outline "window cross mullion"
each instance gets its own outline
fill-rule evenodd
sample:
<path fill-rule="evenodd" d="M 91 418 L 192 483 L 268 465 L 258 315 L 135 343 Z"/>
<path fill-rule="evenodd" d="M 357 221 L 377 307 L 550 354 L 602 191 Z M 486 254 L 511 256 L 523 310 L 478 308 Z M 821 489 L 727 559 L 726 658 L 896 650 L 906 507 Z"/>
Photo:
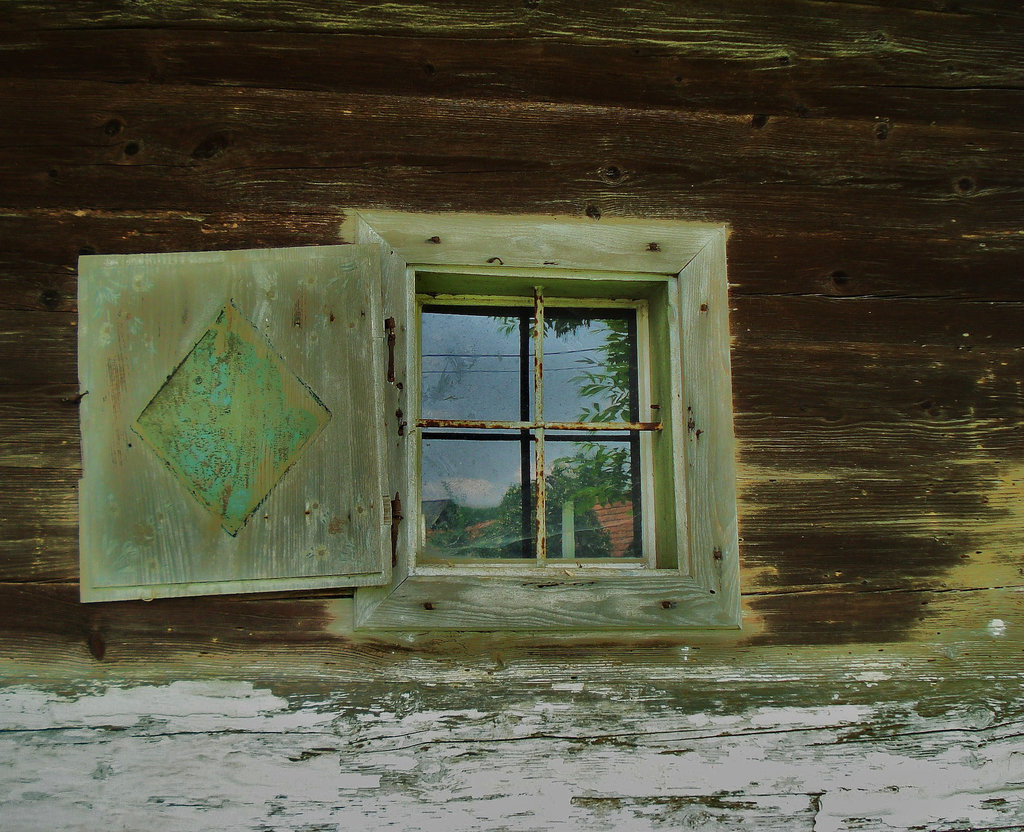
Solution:
<path fill-rule="evenodd" d="M 536 552 L 538 561 L 543 563 L 547 556 L 546 516 L 546 493 L 544 463 L 545 450 L 544 446 L 543 377 L 544 299 L 542 289 L 538 285 L 534 292 L 534 326 L 532 335 L 534 351 L 533 374 L 534 396 L 534 417 L 537 424 L 534 435 L 535 441 L 534 445 L 536 486 L 535 510 L 536 514 Z"/>
<path fill-rule="evenodd" d="M 533 553 L 534 547 L 531 543 L 533 525 L 529 495 L 531 487 L 530 476 L 530 469 L 532 458 L 532 438 L 528 424 L 531 417 L 530 402 L 532 383 L 532 369 L 529 364 L 529 349 L 532 336 L 529 314 L 521 311 L 519 315 L 519 373 L 520 387 L 519 391 L 520 419 L 524 423 L 519 430 L 521 507 L 520 554 L 524 558 Z"/>

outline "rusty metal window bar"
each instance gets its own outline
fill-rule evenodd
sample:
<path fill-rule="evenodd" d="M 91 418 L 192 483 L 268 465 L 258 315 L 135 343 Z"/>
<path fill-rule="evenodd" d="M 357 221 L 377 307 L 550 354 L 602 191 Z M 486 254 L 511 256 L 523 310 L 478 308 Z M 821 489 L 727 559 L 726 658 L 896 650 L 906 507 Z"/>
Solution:
<path fill-rule="evenodd" d="M 649 399 L 646 302 L 547 298 L 539 287 L 531 299 L 506 297 L 419 299 L 421 400 L 415 427 L 419 433 L 421 504 L 421 561 L 534 565 L 566 565 L 569 560 L 653 566 L 650 434 L 663 428 Z"/>

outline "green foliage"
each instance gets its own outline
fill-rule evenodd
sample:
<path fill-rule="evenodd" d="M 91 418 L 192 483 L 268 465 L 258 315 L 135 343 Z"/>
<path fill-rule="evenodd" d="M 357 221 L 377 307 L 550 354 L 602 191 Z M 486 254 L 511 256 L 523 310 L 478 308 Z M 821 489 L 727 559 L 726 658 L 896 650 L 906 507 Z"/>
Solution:
<path fill-rule="evenodd" d="M 581 397 L 599 397 L 584 407 L 579 417 L 579 421 L 630 421 L 630 403 L 629 399 L 632 349 L 629 337 L 629 322 L 624 319 L 609 319 L 602 322 L 607 331 L 605 341 L 599 349 L 602 358 L 580 357 L 576 362 L 582 366 L 581 372 L 571 378 L 576 383 Z M 604 399 L 607 403 L 603 407 L 599 399 Z"/>

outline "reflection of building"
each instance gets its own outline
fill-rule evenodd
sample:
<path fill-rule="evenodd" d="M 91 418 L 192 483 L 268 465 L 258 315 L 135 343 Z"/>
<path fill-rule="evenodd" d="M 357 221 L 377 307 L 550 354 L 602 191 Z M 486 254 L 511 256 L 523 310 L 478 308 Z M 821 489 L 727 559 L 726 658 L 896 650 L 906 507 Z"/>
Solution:
<path fill-rule="evenodd" d="M 553 544 L 549 549 L 548 558 L 627 557 L 636 556 L 632 550 L 635 534 L 631 501 L 619 501 L 607 504 L 595 504 L 580 516 L 576 515 L 574 502 L 566 500 L 562 506 L 560 530 L 550 537 Z"/>
<path fill-rule="evenodd" d="M 423 500 L 421 503 L 421 519 L 424 533 L 428 530 L 436 528 L 441 520 L 443 524 L 443 518 L 456 504 L 450 499 L 446 499 Z"/>
<path fill-rule="evenodd" d="M 594 506 L 593 511 L 597 518 L 598 523 L 608 532 L 611 542 L 611 557 L 625 557 L 630 555 L 629 549 L 634 539 L 634 529 L 632 505 L 631 501 L 619 501 L 605 505 L 599 504 Z"/>

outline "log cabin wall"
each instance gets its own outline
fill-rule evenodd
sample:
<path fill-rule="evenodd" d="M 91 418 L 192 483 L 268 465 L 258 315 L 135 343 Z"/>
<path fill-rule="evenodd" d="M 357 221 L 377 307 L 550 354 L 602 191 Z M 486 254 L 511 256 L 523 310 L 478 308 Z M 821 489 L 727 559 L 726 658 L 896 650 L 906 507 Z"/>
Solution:
<path fill-rule="evenodd" d="M 0 9 L 0 828 L 15 830 L 116 828 L 327 829 L 648 829 L 697 825 L 710 829 L 1004 829 L 1024 826 L 1024 432 L 1024 225 L 1024 28 L 1019 4 L 980 0 L 710 2 L 571 3 L 555 0 L 365 4 L 239 0 L 132 2 L 6 0 Z M 412 635 L 387 641 L 353 636 L 346 594 L 79 604 L 76 490 L 80 467 L 76 366 L 76 259 L 83 254 L 338 244 L 343 206 L 686 219 L 728 223 L 744 621 L 740 634 L 581 639 Z"/>

